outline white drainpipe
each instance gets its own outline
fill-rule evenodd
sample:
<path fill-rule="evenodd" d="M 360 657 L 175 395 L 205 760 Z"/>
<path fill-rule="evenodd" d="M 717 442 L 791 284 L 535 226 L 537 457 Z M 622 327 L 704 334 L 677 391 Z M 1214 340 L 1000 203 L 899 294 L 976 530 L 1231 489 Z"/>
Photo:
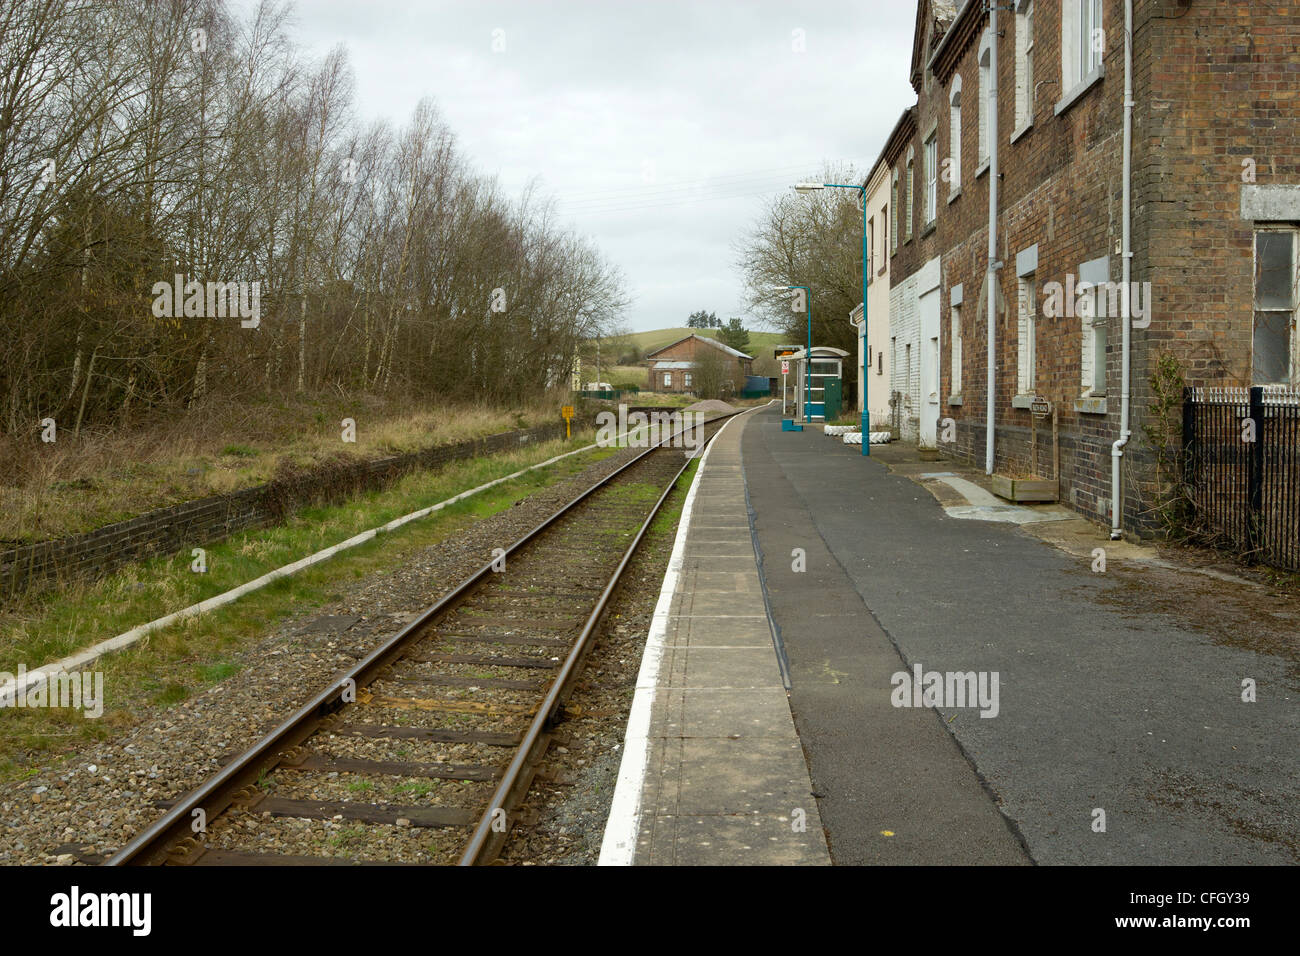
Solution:
<path fill-rule="evenodd" d="M 1122 367 L 1120 435 L 1112 446 L 1112 520 L 1110 538 L 1118 541 L 1122 536 L 1122 502 L 1121 463 L 1123 451 L 1130 439 L 1130 360 L 1131 338 L 1131 189 L 1133 93 L 1132 64 L 1133 0 L 1125 0 L 1124 66 L 1125 70 L 1123 127 L 1122 212 Z"/>
<path fill-rule="evenodd" d="M 987 386 L 986 443 L 986 473 L 992 475 L 994 471 L 996 374 L 997 231 L 998 188 L 999 179 L 998 124 L 998 7 L 994 2 L 990 7 L 990 42 L 989 137 L 990 148 L 989 193 L 988 293 Z"/>

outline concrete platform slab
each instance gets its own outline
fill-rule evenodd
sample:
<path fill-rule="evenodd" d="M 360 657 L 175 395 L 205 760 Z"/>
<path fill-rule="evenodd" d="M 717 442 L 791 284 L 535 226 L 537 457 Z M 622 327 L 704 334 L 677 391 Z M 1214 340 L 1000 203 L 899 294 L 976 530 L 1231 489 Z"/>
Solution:
<path fill-rule="evenodd" d="M 725 866 L 768 865 L 789 866 L 827 864 L 820 833 L 808 833 L 804 820 L 778 813 L 729 817 L 707 816 L 660 817 L 655 830 L 643 838 L 643 857 L 636 862 L 650 865 L 721 865 Z"/>
<path fill-rule="evenodd" d="M 750 415 L 731 420 L 709 447 L 688 497 L 644 656 L 614 798 L 600 856 L 601 865 L 796 865 L 829 863 L 829 857 L 803 751 L 794 724 L 764 598 L 750 526 L 740 454 L 741 436 Z"/>

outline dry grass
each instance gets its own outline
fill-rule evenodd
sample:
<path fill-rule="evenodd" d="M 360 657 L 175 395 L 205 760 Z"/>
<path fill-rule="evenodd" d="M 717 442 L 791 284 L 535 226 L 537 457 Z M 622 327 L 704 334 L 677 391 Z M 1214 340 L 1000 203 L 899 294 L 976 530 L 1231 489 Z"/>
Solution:
<path fill-rule="evenodd" d="M 346 452 L 364 458 L 383 457 L 559 419 L 559 398 L 548 399 L 526 409 L 441 406 L 404 399 L 347 399 L 335 394 L 232 404 L 216 398 L 179 416 L 156 419 L 126 434 L 59 434 L 57 442 L 43 445 L 35 432 L 21 439 L 0 434 L 0 548 L 83 532 L 166 505 L 257 485 L 270 479 L 282 465 L 309 465 Z M 342 441 L 342 421 L 348 417 L 356 422 L 356 444 Z"/>

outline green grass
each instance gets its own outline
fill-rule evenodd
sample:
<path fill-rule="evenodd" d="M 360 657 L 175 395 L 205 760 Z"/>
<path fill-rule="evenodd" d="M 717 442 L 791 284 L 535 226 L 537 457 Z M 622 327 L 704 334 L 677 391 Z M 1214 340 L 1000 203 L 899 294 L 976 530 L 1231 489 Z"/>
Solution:
<path fill-rule="evenodd" d="M 248 458 L 255 458 L 260 454 L 259 450 L 246 445 L 236 444 L 226 445 L 219 453 L 224 456 L 228 456 Z"/>
<path fill-rule="evenodd" d="M 435 781 L 429 781 L 408 782 L 400 784 L 394 787 L 392 791 L 392 796 L 408 796 L 423 797 L 427 795 L 434 789 Z"/>

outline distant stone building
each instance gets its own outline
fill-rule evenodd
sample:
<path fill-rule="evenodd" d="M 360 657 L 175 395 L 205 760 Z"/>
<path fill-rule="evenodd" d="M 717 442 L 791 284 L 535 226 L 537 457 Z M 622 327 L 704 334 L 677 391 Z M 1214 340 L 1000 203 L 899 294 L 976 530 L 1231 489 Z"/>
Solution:
<path fill-rule="evenodd" d="M 701 349 L 707 348 L 720 352 L 727 364 L 728 378 L 734 392 L 743 389 L 746 378 L 752 374 L 753 357 L 730 347 L 712 338 L 692 334 L 645 355 L 644 363 L 648 368 L 648 389 L 652 391 L 687 393 L 694 392 L 696 385 L 696 369 Z"/>

